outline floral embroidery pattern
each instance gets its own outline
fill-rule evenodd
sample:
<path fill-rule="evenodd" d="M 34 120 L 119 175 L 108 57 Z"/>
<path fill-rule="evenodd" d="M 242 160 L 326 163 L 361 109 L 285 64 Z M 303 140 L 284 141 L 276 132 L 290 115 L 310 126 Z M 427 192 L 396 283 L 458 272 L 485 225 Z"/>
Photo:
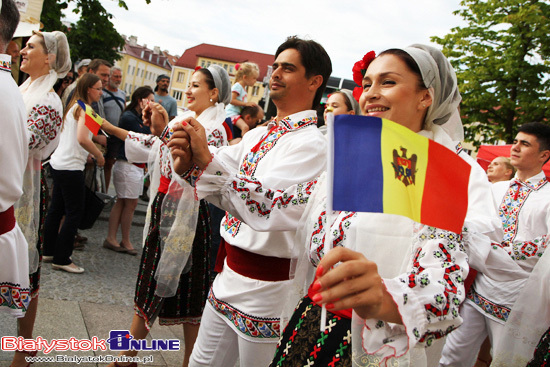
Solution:
<path fill-rule="evenodd" d="M 208 145 L 210 146 L 219 147 L 227 145 L 223 135 L 218 129 L 216 129 L 208 133 L 207 138 Z"/>
<path fill-rule="evenodd" d="M 7 307 L 11 309 L 17 309 L 21 310 L 26 311 L 30 302 L 30 288 L 21 288 L 20 284 L 15 284 L 8 282 L 2 282 L 0 285 L 0 307 Z"/>
<path fill-rule="evenodd" d="M 517 234 L 517 226 L 519 213 L 521 209 L 531 192 L 538 190 L 546 184 L 547 180 L 545 178 L 533 185 L 515 180 L 511 184 L 502 201 L 499 210 L 499 216 L 502 222 L 504 233 L 503 242 L 505 243 L 513 241 Z"/>
<path fill-rule="evenodd" d="M 277 207 L 278 209 L 285 208 L 289 205 L 304 205 L 306 204 L 317 181 L 312 181 L 305 184 L 301 184 L 297 185 L 297 192 L 293 194 L 284 193 L 284 190 L 265 190 L 264 197 L 267 199 L 268 203 L 252 200 L 250 193 L 251 189 L 245 185 L 250 184 L 257 187 L 253 190 L 259 193 L 264 193 L 261 183 L 254 178 L 248 179 L 242 177 L 240 181 L 232 181 L 231 188 L 237 192 L 240 192 L 240 199 L 245 200 L 245 204 L 251 213 L 257 212 L 259 216 L 268 218 L 273 208 Z"/>
<path fill-rule="evenodd" d="M 11 61 L 0 60 L 0 70 L 7 71 L 7 72 L 11 72 Z"/>
<path fill-rule="evenodd" d="M 421 261 L 426 261 L 427 257 L 431 255 L 430 260 L 435 260 L 439 261 L 444 272 L 443 281 L 444 289 L 442 293 L 438 293 L 434 295 L 433 302 L 424 305 L 429 320 L 435 317 L 438 320 L 444 320 L 446 316 L 450 314 L 454 319 L 459 316 L 458 309 L 463 297 L 458 297 L 463 294 L 458 285 L 463 285 L 462 268 L 456 264 L 451 253 L 462 250 L 461 237 L 451 232 L 439 230 L 433 227 L 425 227 L 428 231 L 422 231 L 419 236 L 419 241 L 434 240 L 439 240 L 438 248 L 430 254 L 425 253 L 422 248 L 418 248 L 415 252 L 413 260 L 413 269 L 405 278 L 401 278 L 402 282 L 408 284 L 408 288 L 422 287 L 427 287 L 431 282 L 429 273 L 425 272 L 425 268 L 421 265 Z"/>
<path fill-rule="evenodd" d="M 241 223 L 241 221 L 234 217 L 230 214 L 226 212 L 222 225 L 224 228 L 225 232 L 234 237 L 236 236 L 239 230 Z"/>
<path fill-rule="evenodd" d="M 543 235 L 534 239 L 530 241 L 518 242 L 504 242 L 500 244 L 496 243 L 492 244 L 495 246 L 498 246 L 506 250 L 509 255 L 515 260 L 526 260 L 533 257 L 542 257 L 543 254 L 547 246 L 547 235 Z"/>
<path fill-rule="evenodd" d="M 315 230 L 312 234 L 310 240 L 310 248 L 315 249 L 315 254 L 312 253 L 312 258 L 309 259 L 314 265 L 318 264 L 324 255 L 325 233 L 324 226 L 326 223 L 326 211 L 322 211 L 319 217 Z M 349 229 L 351 224 L 350 219 L 358 214 L 354 212 L 342 212 L 345 213 L 339 223 L 337 229 L 333 229 L 333 247 L 339 246 L 343 246 L 343 242 L 345 238 L 345 230 Z"/>
<path fill-rule="evenodd" d="M 208 296 L 208 300 L 215 310 L 224 316 L 234 324 L 239 331 L 248 336 L 265 339 L 278 339 L 280 335 L 280 323 L 279 318 L 253 318 L 249 315 L 216 298 L 211 288 L 211 290 Z"/>
<path fill-rule="evenodd" d="M 504 306 L 497 304 L 482 296 L 481 294 L 477 293 L 473 285 L 467 295 L 467 298 L 473 302 L 477 306 L 481 308 L 486 314 L 495 318 L 499 320 L 506 321 L 510 313 L 510 309 Z"/>
<path fill-rule="evenodd" d="M 60 130 L 63 122 L 62 117 L 58 111 L 50 105 L 36 105 L 30 112 L 27 121 L 27 128 L 30 133 L 29 136 L 29 149 L 37 149 L 45 146 L 56 138 Z"/>
<path fill-rule="evenodd" d="M 295 122 L 287 118 L 283 119 L 279 122 L 279 126 L 269 131 L 256 149 L 254 149 L 246 155 L 241 165 L 240 173 L 252 177 L 260 160 L 274 147 L 280 138 L 290 132 L 290 131 L 300 129 L 317 123 L 317 117 L 312 117 L 310 118 L 306 118 Z"/>

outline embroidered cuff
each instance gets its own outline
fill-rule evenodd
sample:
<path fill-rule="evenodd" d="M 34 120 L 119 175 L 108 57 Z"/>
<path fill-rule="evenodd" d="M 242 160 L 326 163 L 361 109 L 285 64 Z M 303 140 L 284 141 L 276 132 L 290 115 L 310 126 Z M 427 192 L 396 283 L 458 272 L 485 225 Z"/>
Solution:
<path fill-rule="evenodd" d="M 220 192 L 225 186 L 230 177 L 229 171 L 223 162 L 218 159 L 216 155 L 212 154 L 212 160 L 199 175 L 196 180 L 201 183 L 196 186 L 196 192 L 199 199 L 205 198 L 206 196 L 219 194 Z"/>
<path fill-rule="evenodd" d="M 164 129 L 159 138 L 163 143 L 167 144 L 170 138 L 173 133 L 173 129 L 171 128 L 167 125 Z"/>

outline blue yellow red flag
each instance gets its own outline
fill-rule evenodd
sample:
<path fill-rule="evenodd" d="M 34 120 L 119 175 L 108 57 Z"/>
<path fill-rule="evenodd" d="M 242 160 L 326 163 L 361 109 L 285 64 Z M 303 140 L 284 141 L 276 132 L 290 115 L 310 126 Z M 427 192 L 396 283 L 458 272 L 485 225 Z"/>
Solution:
<path fill-rule="evenodd" d="M 365 116 L 337 115 L 334 122 L 333 210 L 343 211 L 374 212 L 402 215 L 420 223 L 458 233 L 462 231 L 468 205 L 468 187 L 471 168 L 469 164 L 448 148 L 389 120 Z"/>
<path fill-rule="evenodd" d="M 87 105 L 80 99 L 76 101 L 83 110 L 84 110 L 85 114 L 85 126 L 95 135 L 97 135 L 101 126 L 103 122 L 103 118 L 96 113 L 91 106 Z"/>

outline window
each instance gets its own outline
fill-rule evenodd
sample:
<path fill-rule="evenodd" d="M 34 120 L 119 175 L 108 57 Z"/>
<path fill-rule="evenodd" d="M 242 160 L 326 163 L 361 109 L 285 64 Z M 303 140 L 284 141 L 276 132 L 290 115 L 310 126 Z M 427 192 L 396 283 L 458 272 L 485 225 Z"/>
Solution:
<path fill-rule="evenodd" d="M 253 86 L 252 92 L 252 96 L 258 96 L 259 92 L 259 86 Z"/>
<path fill-rule="evenodd" d="M 205 68 L 205 60 L 201 60 L 201 68 Z"/>
<path fill-rule="evenodd" d="M 177 81 L 179 83 L 183 83 L 185 74 L 182 72 L 178 72 Z"/>
<path fill-rule="evenodd" d="M 141 77 L 145 76 L 144 75 L 144 71 L 142 68 L 141 73 Z"/>
<path fill-rule="evenodd" d="M 127 73 L 130 74 L 131 72 L 131 65 L 128 65 L 128 69 Z"/>
<path fill-rule="evenodd" d="M 210 60 L 209 62 L 208 60 L 206 67 L 209 67 L 211 64 Z"/>
<path fill-rule="evenodd" d="M 172 95 L 176 100 L 181 101 L 182 99 L 182 92 L 177 90 L 173 90 L 172 93 Z"/>
<path fill-rule="evenodd" d="M 135 70 L 135 66 L 132 66 L 131 76 L 132 75 L 134 75 Z"/>
<path fill-rule="evenodd" d="M 223 67 L 227 72 L 228 69 L 228 64 L 224 64 Z"/>

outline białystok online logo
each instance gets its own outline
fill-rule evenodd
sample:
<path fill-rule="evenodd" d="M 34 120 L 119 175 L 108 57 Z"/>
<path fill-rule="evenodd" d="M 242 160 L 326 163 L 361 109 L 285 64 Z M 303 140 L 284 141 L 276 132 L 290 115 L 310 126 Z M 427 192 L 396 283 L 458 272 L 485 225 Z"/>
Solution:
<path fill-rule="evenodd" d="M 73 337 L 66 339 L 54 339 L 49 341 L 39 336 L 35 339 L 25 339 L 22 337 L 6 336 L 1 338 L 0 346 L 3 351 L 14 351 L 18 350 L 35 351 L 42 351 L 45 355 L 53 351 L 84 351 L 99 350 L 106 351 L 108 346 L 109 350 L 116 351 L 134 350 L 139 351 L 175 351 L 180 350 L 180 339 L 154 339 L 150 340 L 142 339 L 134 339 L 128 330 L 112 330 L 109 334 L 109 339 L 100 339 L 95 336 L 90 339 L 77 339 Z"/>

